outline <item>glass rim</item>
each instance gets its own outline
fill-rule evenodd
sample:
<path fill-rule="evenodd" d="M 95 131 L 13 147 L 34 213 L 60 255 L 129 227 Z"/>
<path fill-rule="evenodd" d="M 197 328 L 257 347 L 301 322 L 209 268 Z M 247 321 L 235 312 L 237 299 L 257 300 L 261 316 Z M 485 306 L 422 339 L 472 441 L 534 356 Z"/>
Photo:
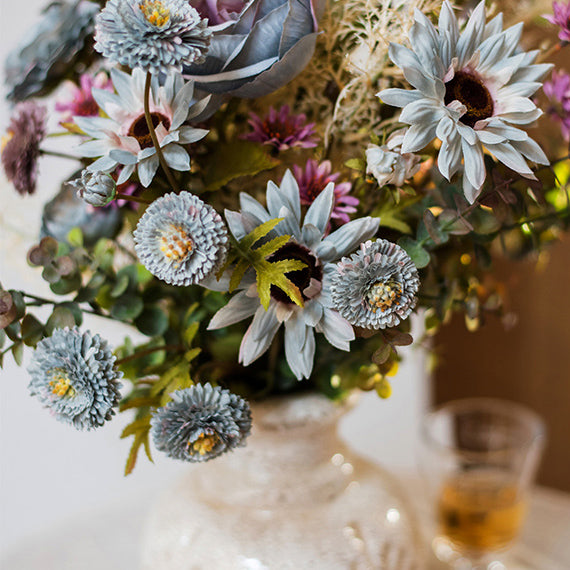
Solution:
<path fill-rule="evenodd" d="M 530 448 L 546 438 L 547 432 L 546 424 L 540 415 L 530 408 L 520 403 L 504 399 L 487 397 L 472 397 L 448 401 L 434 407 L 422 418 L 420 438 L 437 451 L 470 457 L 484 457 L 509 451 L 520 450 Z M 443 412 L 451 413 L 470 410 L 488 411 L 500 413 L 505 417 L 514 418 L 530 427 L 530 436 L 517 444 L 506 445 L 498 449 L 482 451 L 476 450 L 462 450 L 438 440 L 433 436 L 430 427 L 434 419 L 442 416 Z"/>

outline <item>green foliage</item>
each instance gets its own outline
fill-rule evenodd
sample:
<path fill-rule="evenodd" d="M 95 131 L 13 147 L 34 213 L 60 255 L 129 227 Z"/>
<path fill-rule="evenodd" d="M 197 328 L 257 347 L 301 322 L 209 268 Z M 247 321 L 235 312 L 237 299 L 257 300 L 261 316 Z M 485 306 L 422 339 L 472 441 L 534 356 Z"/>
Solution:
<path fill-rule="evenodd" d="M 204 175 L 205 191 L 211 191 L 218 190 L 232 180 L 244 176 L 253 176 L 263 171 L 275 168 L 281 161 L 269 155 L 264 146 L 251 142 L 239 140 L 224 144 L 218 144 L 205 160 Z"/>
<path fill-rule="evenodd" d="M 291 300 L 299 306 L 303 306 L 303 297 L 297 286 L 287 277 L 287 273 L 305 268 L 306 264 L 300 260 L 292 259 L 269 261 L 267 258 L 276 252 L 291 239 L 289 235 L 279 236 L 260 243 L 278 225 L 282 218 L 275 218 L 260 225 L 238 242 L 234 240 L 234 248 L 241 257 L 233 271 L 230 283 L 230 292 L 235 290 L 249 267 L 253 267 L 256 272 L 257 291 L 262 305 L 267 311 L 269 305 L 272 286 L 278 287 L 289 296 Z"/>

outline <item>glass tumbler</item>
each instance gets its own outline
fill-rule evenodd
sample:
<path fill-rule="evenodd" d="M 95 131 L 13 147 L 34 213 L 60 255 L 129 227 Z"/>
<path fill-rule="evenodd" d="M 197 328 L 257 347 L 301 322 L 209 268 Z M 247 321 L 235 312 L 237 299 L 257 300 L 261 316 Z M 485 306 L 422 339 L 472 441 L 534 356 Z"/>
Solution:
<path fill-rule="evenodd" d="M 473 398 L 446 403 L 426 416 L 422 426 L 420 453 L 420 466 L 435 507 L 438 529 L 432 545 L 435 556 L 456 570 L 480 569 L 493 570 L 506 567 L 502 564 L 503 553 L 511 547 L 518 535 L 525 517 L 528 491 L 536 473 L 545 440 L 545 427 L 539 416 L 528 408 L 508 401 L 484 398 Z"/>

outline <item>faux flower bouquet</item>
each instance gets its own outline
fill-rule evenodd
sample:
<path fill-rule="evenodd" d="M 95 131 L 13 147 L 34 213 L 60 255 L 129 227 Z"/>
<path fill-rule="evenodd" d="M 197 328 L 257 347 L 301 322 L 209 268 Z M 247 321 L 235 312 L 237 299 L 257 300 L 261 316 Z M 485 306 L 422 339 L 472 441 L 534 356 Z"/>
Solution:
<path fill-rule="evenodd" d="M 79 167 L 44 210 L 41 239 L 27 255 L 54 292 L 50 299 L 11 289 L 0 292 L 1 341 L 19 364 L 25 344 L 35 349 L 29 367 L 30 391 L 58 419 L 84 430 L 102 426 L 116 411 L 134 410 L 134 419 L 122 435 L 135 437 L 126 470 L 132 471 L 141 445 L 150 457 L 150 438 L 157 449 L 178 460 L 205 461 L 243 444 L 252 427 L 248 400 L 312 388 L 337 399 L 356 387 L 390 395 L 388 377 L 396 372 L 399 346 L 412 344 L 408 316 L 420 308 L 430 335 L 456 310 L 465 311 L 468 327 L 476 327 L 488 313 L 502 315 L 501 287 L 492 279 L 492 253 L 521 257 L 542 247 L 568 226 L 570 95 L 568 73 L 553 69 L 547 57 L 569 43 L 568 5 L 555 3 L 553 15 L 535 20 L 551 38 L 549 54 L 530 48 L 521 23 L 506 27 L 497 9 L 488 14 L 483 1 L 470 11 L 430 0 L 113 0 L 104 3 L 78 0 L 49 4 L 39 25 L 5 63 L 9 97 L 15 104 L 1 158 L 7 176 L 21 195 L 34 193 L 49 136 L 70 135 L 69 153 Z M 149 341 L 136 345 L 128 339 L 112 352 L 104 338 L 80 329 L 85 312 L 134 326 Z M 541 130 L 527 132 L 545 112 L 561 126 L 554 141 Z M 46 127 L 47 103 L 60 122 L 52 134 Z M 34 306 L 54 308 L 45 322 L 34 315 Z"/>

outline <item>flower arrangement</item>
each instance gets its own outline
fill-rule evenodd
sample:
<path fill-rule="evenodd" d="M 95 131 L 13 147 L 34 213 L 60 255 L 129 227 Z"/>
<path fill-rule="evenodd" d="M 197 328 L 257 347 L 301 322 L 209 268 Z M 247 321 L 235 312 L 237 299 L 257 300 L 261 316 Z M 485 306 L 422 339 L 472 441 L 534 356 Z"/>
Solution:
<path fill-rule="evenodd" d="M 80 429 L 99 428 L 118 411 L 135 413 L 122 436 L 134 438 L 125 472 L 132 472 L 141 446 L 150 458 L 150 443 L 173 459 L 202 462 L 245 444 L 252 422 L 248 401 L 311 388 L 340 399 L 353 389 L 374 390 L 388 398 L 399 359 L 398 347 L 413 343 L 408 317 L 419 310 L 430 336 L 457 311 L 464 311 L 469 328 L 478 327 L 488 314 L 503 315 L 503 288 L 493 280 L 493 256 L 523 257 L 540 250 L 569 226 L 570 75 L 547 60 L 568 43 L 568 6 L 555 1 L 553 13 L 541 19 L 547 50 L 529 49 L 521 22 L 506 28 L 502 15 L 482 2 L 470 11 L 433 0 L 110 0 L 106 3 L 75 0 L 50 4 L 37 27 L 6 61 L 6 77 L 14 109 L 2 149 L 2 165 L 14 188 L 24 197 L 35 192 L 47 137 L 69 135 L 78 169 L 44 210 L 40 242 L 29 250 L 28 263 L 40 269 L 54 296 L 48 299 L 15 289 L 0 290 L 1 357 L 9 353 L 21 365 L 24 346 L 32 347 L 29 390 L 56 418 Z M 80 328 L 87 312 L 127 324 L 149 338 L 138 345 L 129 339 L 112 351 L 104 339 Z M 542 130 L 526 131 L 540 120 L 550 121 L 559 138 L 546 140 Z M 52 308 L 45 322 L 33 313 L 38 305 Z M 51 113 L 60 119 L 53 133 L 46 124 Z"/>

